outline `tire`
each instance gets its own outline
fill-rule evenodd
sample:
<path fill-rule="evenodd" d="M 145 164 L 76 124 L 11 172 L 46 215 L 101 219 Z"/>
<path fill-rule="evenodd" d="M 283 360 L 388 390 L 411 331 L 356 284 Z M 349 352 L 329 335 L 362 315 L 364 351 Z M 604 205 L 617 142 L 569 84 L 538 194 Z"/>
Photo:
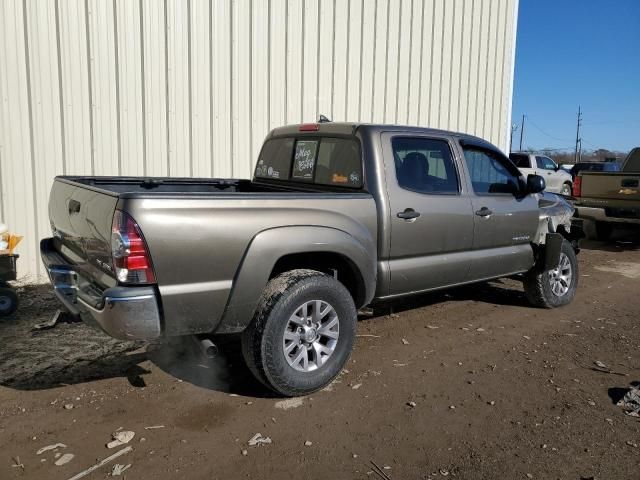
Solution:
<path fill-rule="evenodd" d="M 526 274 L 523 283 L 526 296 L 529 302 L 534 306 L 544 308 L 556 308 L 570 303 L 573 299 L 577 289 L 579 274 L 577 258 L 575 251 L 569 242 L 564 240 L 561 247 L 560 260 L 558 267 L 554 269 L 544 269 L 544 265 L 536 265 Z"/>
<path fill-rule="evenodd" d="M 613 230 L 613 226 L 611 223 L 599 221 L 595 221 L 595 236 L 597 240 L 602 241 L 607 241 L 611 237 Z"/>
<path fill-rule="evenodd" d="M 7 316 L 15 312 L 18 306 L 19 301 L 16 292 L 12 289 L 8 287 L 0 287 L 0 316 Z"/>
<path fill-rule="evenodd" d="M 560 194 L 564 196 L 572 196 L 572 187 L 570 183 L 566 182 L 567 183 L 564 183 L 561 189 Z"/>
<path fill-rule="evenodd" d="M 350 356 L 355 337 L 357 314 L 353 299 L 347 289 L 333 277 L 314 270 L 294 270 L 279 275 L 268 283 L 260 299 L 252 321 L 242 334 L 242 352 L 248 366 L 256 378 L 269 388 L 282 396 L 299 396 L 314 392 L 329 384 L 340 372 Z M 303 318 L 308 318 L 313 324 L 307 325 Z M 316 328 L 319 320 L 321 328 Z"/>

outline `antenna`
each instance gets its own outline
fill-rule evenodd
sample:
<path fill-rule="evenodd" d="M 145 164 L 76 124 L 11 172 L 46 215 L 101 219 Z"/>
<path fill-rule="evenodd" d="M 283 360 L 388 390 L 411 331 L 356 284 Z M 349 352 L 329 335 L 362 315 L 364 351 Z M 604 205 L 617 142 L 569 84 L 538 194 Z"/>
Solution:
<path fill-rule="evenodd" d="M 320 114 L 317 123 L 331 123 L 331 120 L 327 117 L 324 115 Z"/>

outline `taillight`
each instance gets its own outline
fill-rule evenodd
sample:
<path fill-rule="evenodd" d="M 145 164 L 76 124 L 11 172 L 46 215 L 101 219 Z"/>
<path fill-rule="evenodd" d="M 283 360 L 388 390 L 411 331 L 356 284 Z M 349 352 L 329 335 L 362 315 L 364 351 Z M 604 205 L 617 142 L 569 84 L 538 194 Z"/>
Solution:
<path fill-rule="evenodd" d="M 581 189 L 582 177 L 580 176 L 576 176 L 574 180 L 573 189 L 573 196 L 576 197 L 581 197 Z"/>
<path fill-rule="evenodd" d="M 116 210 L 113 219 L 112 227 L 111 246 L 113 264 L 118 281 L 125 283 L 134 283 L 139 284 L 156 282 L 150 257 L 147 247 L 139 227 L 131 217 L 120 210 Z"/>
<path fill-rule="evenodd" d="M 301 124 L 299 127 L 299 131 L 319 131 L 320 126 L 316 123 L 308 123 L 306 124 Z"/>

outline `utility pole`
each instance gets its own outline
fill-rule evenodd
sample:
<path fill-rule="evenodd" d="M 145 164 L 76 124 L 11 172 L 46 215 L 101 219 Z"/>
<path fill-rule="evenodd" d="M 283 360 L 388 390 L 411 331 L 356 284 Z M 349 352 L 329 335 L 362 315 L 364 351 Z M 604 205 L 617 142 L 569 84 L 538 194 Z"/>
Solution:
<path fill-rule="evenodd" d="M 578 162 L 581 162 L 582 146 L 582 140 L 581 137 L 579 142 L 578 157 Z"/>
<path fill-rule="evenodd" d="M 520 138 L 519 151 L 522 151 L 523 136 L 524 132 L 525 120 L 525 116 L 523 113 L 522 118 L 522 120 L 520 134 Z"/>
<path fill-rule="evenodd" d="M 518 127 L 518 125 L 514 123 L 511 127 L 511 132 L 510 139 L 509 152 L 513 151 L 512 150 L 513 134 L 517 131 Z"/>
<path fill-rule="evenodd" d="M 578 114 L 577 119 L 577 125 L 576 142 L 574 160 L 574 164 L 579 162 L 579 157 L 581 157 L 581 147 L 580 128 L 582 120 L 581 107 L 579 106 Z"/>

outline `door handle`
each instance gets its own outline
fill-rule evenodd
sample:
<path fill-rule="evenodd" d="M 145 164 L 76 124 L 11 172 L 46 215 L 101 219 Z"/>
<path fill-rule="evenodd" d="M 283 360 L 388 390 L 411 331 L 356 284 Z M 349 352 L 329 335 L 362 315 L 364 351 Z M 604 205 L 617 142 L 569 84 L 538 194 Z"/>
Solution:
<path fill-rule="evenodd" d="M 486 207 L 482 207 L 481 209 L 476 211 L 475 213 L 477 216 L 484 217 L 489 217 L 493 213 L 490 209 Z"/>
<path fill-rule="evenodd" d="M 407 208 L 402 212 L 398 212 L 396 217 L 401 218 L 407 220 L 411 220 L 420 217 L 420 213 L 411 208 Z"/>

